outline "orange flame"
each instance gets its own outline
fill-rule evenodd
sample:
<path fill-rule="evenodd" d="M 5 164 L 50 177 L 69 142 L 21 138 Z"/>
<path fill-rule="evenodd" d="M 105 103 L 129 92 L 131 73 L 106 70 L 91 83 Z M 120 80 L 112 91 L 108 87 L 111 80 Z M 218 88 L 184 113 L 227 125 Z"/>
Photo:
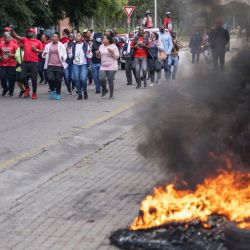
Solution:
<path fill-rule="evenodd" d="M 146 229 L 159 226 L 167 223 L 176 222 L 189 222 L 195 219 L 198 219 L 205 223 L 210 215 L 215 214 L 224 216 L 232 222 L 236 222 L 240 228 L 250 228 L 250 223 L 248 221 L 250 217 L 250 173 L 223 171 L 213 178 L 208 178 L 201 184 L 197 185 L 195 191 L 185 190 L 176 190 L 173 185 L 168 185 L 164 188 L 160 187 L 154 189 L 154 195 L 148 195 L 142 203 L 141 202 L 140 214 L 134 221 L 130 227 L 133 230 Z"/>

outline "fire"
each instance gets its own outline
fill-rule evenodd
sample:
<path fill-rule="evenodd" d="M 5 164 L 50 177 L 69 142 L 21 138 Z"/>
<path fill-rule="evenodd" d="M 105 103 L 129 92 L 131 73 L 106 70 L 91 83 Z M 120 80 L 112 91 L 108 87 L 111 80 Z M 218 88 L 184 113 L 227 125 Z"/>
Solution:
<path fill-rule="evenodd" d="M 174 185 L 168 185 L 164 188 L 160 187 L 154 189 L 154 195 L 147 196 L 141 205 L 139 216 L 134 221 L 130 227 L 133 230 L 146 229 L 159 226 L 167 223 L 176 222 L 189 222 L 193 220 L 198 219 L 203 222 L 205 226 L 209 216 L 213 214 L 216 214 L 224 216 L 231 221 L 237 223 L 240 228 L 250 228 L 250 172 L 245 173 L 228 171 L 219 172 L 216 177 L 205 179 L 203 183 L 196 186 L 195 191 L 185 190 L 176 190 Z"/>

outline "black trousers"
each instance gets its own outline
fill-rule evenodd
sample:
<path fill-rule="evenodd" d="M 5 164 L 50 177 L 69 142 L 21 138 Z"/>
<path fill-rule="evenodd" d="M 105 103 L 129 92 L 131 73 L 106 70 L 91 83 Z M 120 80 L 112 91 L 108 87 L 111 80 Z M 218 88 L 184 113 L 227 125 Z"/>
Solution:
<path fill-rule="evenodd" d="M 46 70 L 49 86 L 51 91 L 55 91 L 56 90 L 57 95 L 60 95 L 61 91 L 61 86 L 63 75 L 64 69 L 63 67 L 53 66 L 48 66 L 47 72 Z"/>
<path fill-rule="evenodd" d="M 226 49 L 224 48 L 220 48 L 222 49 L 214 49 L 212 52 L 213 62 L 215 70 L 217 67 L 218 69 L 219 62 L 220 64 L 220 68 L 223 69 L 225 64 L 225 59 Z"/>
<path fill-rule="evenodd" d="M 38 67 L 38 63 L 36 62 L 30 62 L 24 61 L 22 65 L 22 79 L 27 79 L 29 75 L 30 75 L 32 83 L 32 87 L 33 93 L 36 93 L 37 91 L 37 83 Z M 25 87 L 28 88 L 28 83 L 25 83 Z"/>
<path fill-rule="evenodd" d="M 12 95 L 14 91 L 15 86 L 16 74 L 16 67 L 14 66 L 2 66 L 1 69 L 1 83 L 2 87 L 5 92 L 9 91 L 9 94 Z M 8 86 L 7 84 L 8 81 Z"/>

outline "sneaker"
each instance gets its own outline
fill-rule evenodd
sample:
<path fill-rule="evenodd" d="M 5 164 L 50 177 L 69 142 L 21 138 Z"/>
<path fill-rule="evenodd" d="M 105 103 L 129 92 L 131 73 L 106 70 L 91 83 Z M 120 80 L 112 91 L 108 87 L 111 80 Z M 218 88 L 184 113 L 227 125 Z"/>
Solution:
<path fill-rule="evenodd" d="M 85 100 L 88 99 L 88 95 L 87 92 L 84 92 L 84 98 Z"/>
<path fill-rule="evenodd" d="M 127 83 L 127 86 L 132 85 L 132 83 Z"/>
<path fill-rule="evenodd" d="M 24 90 L 20 90 L 19 94 L 19 98 L 21 98 L 24 94 L 25 91 Z"/>
<path fill-rule="evenodd" d="M 66 92 L 67 97 L 68 96 L 73 94 L 70 92 Z"/>
<path fill-rule="evenodd" d="M 102 92 L 100 91 L 96 91 L 95 94 L 100 94 Z"/>
<path fill-rule="evenodd" d="M 12 93 L 9 94 L 11 98 L 12 97 L 15 95 Z"/>
<path fill-rule="evenodd" d="M 155 85 L 152 83 L 151 82 L 150 87 L 153 87 Z"/>
<path fill-rule="evenodd" d="M 77 99 L 78 100 L 82 100 L 83 98 L 82 94 L 81 96 L 80 94 Z"/>
<path fill-rule="evenodd" d="M 108 98 L 113 100 L 114 98 L 114 96 L 108 96 L 110 97 Z"/>
<path fill-rule="evenodd" d="M 2 92 L 2 96 L 6 96 L 8 91 L 7 90 L 3 90 Z"/>
<path fill-rule="evenodd" d="M 136 88 L 136 89 L 140 89 L 141 87 L 141 85 L 137 85 Z"/>
<path fill-rule="evenodd" d="M 49 99 L 53 99 L 56 98 L 56 92 L 55 91 L 51 91 L 49 95 Z"/>
<path fill-rule="evenodd" d="M 23 94 L 24 98 L 29 98 L 30 96 L 29 91 L 31 90 L 28 88 L 26 88 L 24 92 L 24 96 Z"/>
<path fill-rule="evenodd" d="M 56 95 L 56 98 L 55 99 L 59 101 L 61 99 L 60 95 Z"/>
<path fill-rule="evenodd" d="M 103 89 L 102 94 L 101 96 L 104 97 L 108 92 L 108 90 L 104 91 Z"/>
<path fill-rule="evenodd" d="M 42 84 L 44 80 L 45 79 L 41 79 L 39 83 Z"/>
<path fill-rule="evenodd" d="M 38 97 L 36 93 L 33 93 L 32 96 L 32 100 L 36 100 Z"/>

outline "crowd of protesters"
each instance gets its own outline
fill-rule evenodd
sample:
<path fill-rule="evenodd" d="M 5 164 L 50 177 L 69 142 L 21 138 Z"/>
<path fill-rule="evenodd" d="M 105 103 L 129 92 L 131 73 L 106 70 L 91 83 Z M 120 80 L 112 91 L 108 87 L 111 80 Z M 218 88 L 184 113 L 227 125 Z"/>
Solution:
<path fill-rule="evenodd" d="M 151 12 L 147 10 L 143 23 L 144 27 L 140 27 L 137 32 L 130 32 L 126 41 L 122 49 L 118 48 L 115 37 L 117 33 L 116 30 L 110 31 L 105 31 L 104 34 L 95 32 L 92 30 L 85 30 L 81 33 L 78 29 L 74 29 L 71 33 L 67 28 L 62 31 L 62 38 L 56 31 L 50 38 L 42 28 L 37 36 L 35 28 L 30 28 L 25 31 L 25 37 L 19 36 L 11 26 L 4 29 L 4 36 L 0 40 L 0 72 L 2 89 L 2 96 L 14 96 L 15 81 L 20 89 L 19 97 L 30 98 L 30 93 L 33 100 L 37 99 L 38 74 L 41 83 L 48 84 L 49 99 L 53 99 L 60 100 L 63 79 L 67 89 L 66 95 L 71 95 L 75 89 L 77 96 L 77 100 L 88 99 L 88 86 L 94 82 L 96 93 L 104 97 L 109 91 L 109 98 L 113 100 L 114 94 L 114 82 L 116 73 L 118 70 L 118 59 L 122 56 L 125 60 L 125 68 L 127 85 L 132 85 L 134 76 L 137 89 L 148 87 L 147 81 L 150 80 L 150 86 L 161 83 L 162 80 L 166 81 L 175 80 L 178 68 L 179 60 L 179 51 L 182 47 L 182 44 L 174 31 L 170 15 L 168 11 L 162 25 L 157 31 L 149 31 L 153 26 Z M 216 29 L 207 38 L 213 49 L 214 64 L 218 66 L 218 58 L 222 68 L 224 67 L 225 59 L 224 48 L 229 40 L 229 35 L 218 22 Z M 193 63 L 199 63 L 199 57 L 204 41 L 199 32 L 196 32 L 190 42 Z M 145 33 L 144 28 L 150 28 Z M 226 42 L 222 45 L 220 39 Z M 162 71 L 164 71 L 164 79 L 162 76 Z M 31 93 L 30 82 L 32 86 L 32 91 Z"/>

